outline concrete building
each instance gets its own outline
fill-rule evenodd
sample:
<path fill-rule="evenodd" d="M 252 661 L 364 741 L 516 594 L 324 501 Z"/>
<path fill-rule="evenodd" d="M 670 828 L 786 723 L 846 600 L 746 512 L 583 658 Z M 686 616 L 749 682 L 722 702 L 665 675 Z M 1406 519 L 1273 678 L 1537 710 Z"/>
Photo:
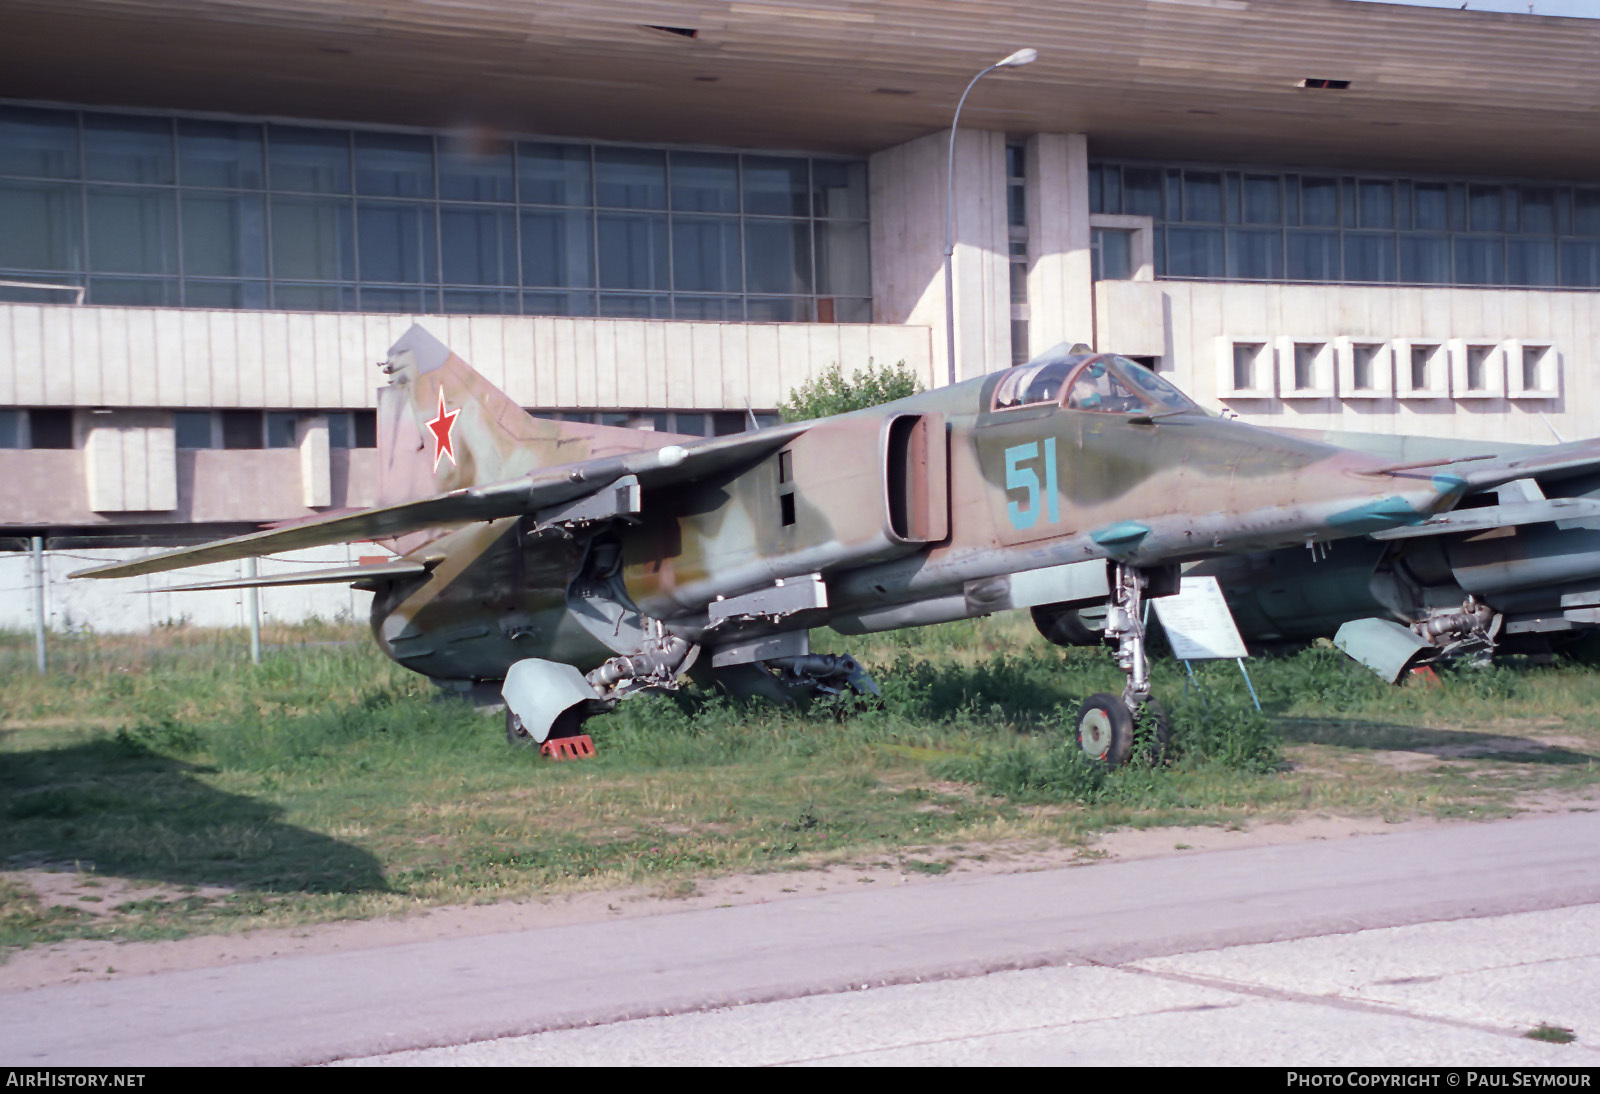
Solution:
<path fill-rule="evenodd" d="M 371 500 L 374 362 L 413 319 L 424 322 L 530 410 L 703 434 L 741 428 L 746 405 L 770 414 L 793 385 L 828 367 L 904 362 L 932 385 L 947 376 L 943 259 L 948 124 L 971 76 L 1020 46 L 1038 49 L 1036 64 L 988 74 L 965 104 L 954 169 L 956 373 L 977 376 L 1065 340 L 1146 358 L 1202 402 L 1267 423 L 1546 441 L 1591 433 L 1600 411 L 1600 70 L 1600 21 L 1337 0 L 659 0 L 458 0 L 7 0 L 0 44 L 0 536 L 84 549 L 182 541 Z"/>

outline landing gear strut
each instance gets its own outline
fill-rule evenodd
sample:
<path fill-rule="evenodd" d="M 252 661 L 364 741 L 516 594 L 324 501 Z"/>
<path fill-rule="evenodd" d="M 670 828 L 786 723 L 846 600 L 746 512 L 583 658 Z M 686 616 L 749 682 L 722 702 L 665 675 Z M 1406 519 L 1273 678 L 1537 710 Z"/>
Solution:
<path fill-rule="evenodd" d="M 1127 674 L 1127 684 L 1120 696 L 1099 692 L 1088 697 L 1081 706 L 1076 721 L 1076 738 L 1087 757 L 1115 768 L 1134 755 L 1136 742 L 1148 761 L 1158 760 L 1170 737 L 1169 725 L 1162 709 L 1152 700 L 1144 621 L 1144 601 L 1151 582 L 1151 573 L 1136 567 L 1113 563 L 1111 598 L 1106 615 L 1104 637 L 1115 644 L 1115 657 L 1118 667 Z M 1138 743 L 1142 729 L 1148 739 Z"/>

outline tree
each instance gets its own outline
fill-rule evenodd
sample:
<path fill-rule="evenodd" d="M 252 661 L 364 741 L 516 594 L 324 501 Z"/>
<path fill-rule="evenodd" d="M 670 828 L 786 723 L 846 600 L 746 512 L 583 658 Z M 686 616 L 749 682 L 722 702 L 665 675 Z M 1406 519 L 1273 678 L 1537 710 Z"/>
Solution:
<path fill-rule="evenodd" d="M 780 408 L 785 421 L 794 422 L 841 414 L 893 401 L 921 392 L 923 388 L 915 374 L 901 361 L 893 366 L 875 367 L 870 358 L 866 370 L 855 370 L 849 381 L 843 377 L 841 365 L 835 363 L 814 378 L 795 387 Z"/>

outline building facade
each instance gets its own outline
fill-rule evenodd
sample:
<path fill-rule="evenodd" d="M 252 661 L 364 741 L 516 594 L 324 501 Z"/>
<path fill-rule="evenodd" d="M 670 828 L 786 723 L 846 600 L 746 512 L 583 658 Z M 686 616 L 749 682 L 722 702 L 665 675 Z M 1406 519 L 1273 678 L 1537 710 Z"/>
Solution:
<path fill-rule="evenodd" d="M 1600 73 L 1600 22 L 1325 0 L 959 0 L 544 3 L 12 0 L 0 64 L 0 536 L 106 548 L 176 542 L 372 500 L 375 363 L 411 321 L 423 322 L 530 411 L 702 435 L 738 429 L 825 368 L 904 363 L 929 385 L 946 382 L 944 211 L 953 206 L 955 375 L 974 377 L 1068 340 L 1148 360 L 1200 401 L 1263 424 L 1547 441 L 1590 434 L 1600 415 Z M 1024 45 L 1041 59 L 985 76 L 968 99 L 950 156 L 950 114 L 972 75 Z"/>

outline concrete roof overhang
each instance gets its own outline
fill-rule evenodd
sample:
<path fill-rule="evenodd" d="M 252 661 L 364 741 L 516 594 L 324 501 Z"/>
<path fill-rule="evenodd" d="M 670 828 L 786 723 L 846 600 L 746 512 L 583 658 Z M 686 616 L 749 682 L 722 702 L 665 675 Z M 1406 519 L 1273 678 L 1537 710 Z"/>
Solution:
<path fill-rule="evenodd" d="M 1012 132 L 1086 132 L 1096 154 L 1173 160 L 1320 165 L 1513 177 L 1600 178 L 1600 21 L 1316 0 L 604 0 L 5 0 L 0 50 L 0 97 L 634 141 L 867 153 L 946 127 L 960 92 L 975 72 L 1022 45 L 1039 49 L 1037 64 L 990 75 L 967 103 L 963 124 Z M 1306 77 L 1350 81 L 1346 91 L 1298 87 Z M 693 38 L 652 27 L 692 28 Z"/>

